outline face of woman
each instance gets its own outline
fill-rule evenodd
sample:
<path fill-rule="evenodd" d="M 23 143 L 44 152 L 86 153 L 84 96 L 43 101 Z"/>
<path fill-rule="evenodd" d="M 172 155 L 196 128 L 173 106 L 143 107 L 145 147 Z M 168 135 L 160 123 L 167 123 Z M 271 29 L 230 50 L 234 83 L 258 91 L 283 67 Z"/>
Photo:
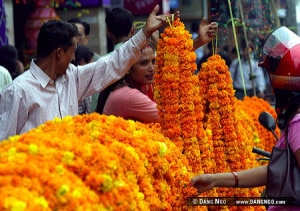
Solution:
<path fill-rule="evenodd" d="M 148 46 L 143 49 L 142 50 L 142 54 L 140 60 L 132 66 L 129 73 L 131 78 L 131 80 L 133 80 L 135 84 L 143 85 L 145 84 L 149 84 L 153 83 L 154 79 L 155 67 L 155 55 L 154 51 L 150 46 L 149 48 Z"/>

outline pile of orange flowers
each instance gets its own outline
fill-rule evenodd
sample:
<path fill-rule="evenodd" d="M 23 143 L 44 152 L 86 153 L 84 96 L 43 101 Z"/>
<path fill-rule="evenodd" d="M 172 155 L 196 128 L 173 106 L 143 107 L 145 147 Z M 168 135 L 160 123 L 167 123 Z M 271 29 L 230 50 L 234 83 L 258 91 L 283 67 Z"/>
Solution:
<path fill-rule="evenodd" d="M 266 150 L 267 151 L 271 151 L 273 146 L 275 145 L 276 140 L 273 134 L 261 125 L 258 120 L 258 117 L 260 113 L 265 111 L 272 115 L 275 120 L 276 118 L 276 113 L 274 108 L 270 106 L 269 102 L 257 97 L 246 97 L 241 101 L 237 101 L 239 104 L 240 110 L 245 111 L 247 111 L 247 115 L 251 118 L 253 123 L 253 127 L 256 128 L 257 134 L 259 137 L 255 143 L 255 147 Z M 274 132 L 279 138 L 280 134 L 280 130 L 277 126 Z"/>
<path fill-rule="evenodd" d="M 33 130 L 20 136 L 15 136 L 1 143 L 0 152 L 0 182 L 1 190 L 0 208 L 8 210 L 123 210 L 172 210 L 177 207 L 181 210 L 185 205 L 185 196 L 195 194 L 195 190 L 189 186 L 189 180 L 192 175 L 187 161 L 175 144 L 156 130 L 140 123 L 110 116 L 102 116 L 95 114 L 72 117 L 67 117 L 48 122 Z"/>

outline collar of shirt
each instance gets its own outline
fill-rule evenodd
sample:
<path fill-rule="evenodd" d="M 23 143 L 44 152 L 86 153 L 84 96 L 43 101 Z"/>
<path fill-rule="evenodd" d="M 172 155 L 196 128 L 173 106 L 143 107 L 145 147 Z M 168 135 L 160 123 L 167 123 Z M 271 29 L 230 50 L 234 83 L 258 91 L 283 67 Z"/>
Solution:
<path fill-rule="evenodd" d="M 33 59 L 30 66 L 33 68 L 30 68 L 30 70 L 32 74 L 44 89 L 48 84 L 55 87 L 57 82 L 61 81 L 64 82 L 66 81 L 65 75 L 61 77 L 58 77 L 55 82 L 34 62 L 34 60 Z"/>

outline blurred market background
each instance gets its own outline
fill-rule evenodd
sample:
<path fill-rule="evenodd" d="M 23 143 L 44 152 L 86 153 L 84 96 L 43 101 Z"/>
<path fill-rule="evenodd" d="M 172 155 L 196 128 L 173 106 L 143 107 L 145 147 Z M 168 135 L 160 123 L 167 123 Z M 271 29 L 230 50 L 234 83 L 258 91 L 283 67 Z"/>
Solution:
<path fill-rule="evenodd" d="M 112 50 L 112 46 L 106 35 L 105 20 L 106 11 L 110 8 L 119 6 L 124 7 L 131 11 L 134 15 L 137 23 L 143 22 L 151 11 L 156 3 L 162 7 L 160 13 L 168 13 L 177 10 L 181 10 L 181 19 L 184 23 L 186 27 L 191 33 L 195 32 L 200 19 L 206 17 L 211 21 L 219 22 L 218 45 L 219 52 L 224 51 L 229 51 L 235 44 L 233 38 L 232 21 L 235 21 L 235 26 L 239 39 L 243 37 L 247 32 L 247 38 L 250 42 L 254 55 L 258 60 L 262 55 L 261 48 L 264 40 L 271 31 L 281 25 L 285 25 L 298 34 L 300 30 L 300 0 L 200 0 L 202 1 L 194 0 L 0 0 L 1 4 L 0 17 L 1 15 L 1 32 L 0 46 L 7 44 L 15 45 L 19 52 L 19 57 L 24 63 L 26 67 L 31 59 L 35 54 L 35 48 L 34 44 L 37 33 L 41 24 L 46 21 L 53 18 L 67 20 L 71 18 L 78 17 L 91 24 L 91 31 L 88 46 L 101 55 L 103 55 Z M 232 8 L 232 15 L 229 13 Z"/>

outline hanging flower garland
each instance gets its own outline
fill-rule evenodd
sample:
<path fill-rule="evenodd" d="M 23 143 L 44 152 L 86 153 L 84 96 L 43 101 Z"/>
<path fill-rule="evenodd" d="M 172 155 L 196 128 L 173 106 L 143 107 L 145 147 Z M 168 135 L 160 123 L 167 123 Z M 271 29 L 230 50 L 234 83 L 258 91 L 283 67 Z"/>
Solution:
<path fill-rule="evenodd" d="M 195 111 L 194 96 L 198 95 L 196 87 L 197 87 L 197 77 L 193 74 L 196 69 L 195 58 L 196 60 L 196 55 L 193 50 L 193 43 L 191 34 L 186 30 L 184 25 L 179 18 L 173 21 L 169 21 L 169 24 L 161 34 L 161 37 L 158 42 L 156 61 L 157 67 L 155 77 L 155 87 L 156 91 L 154 96 L 158 106 L 160 117 L 160 122 L 163 134 L 170 138 L 177 146 L 181 148 L 189 162 L 190 165 L 194 173 L 203 173 L 201 165 L 201 158 L 197 135 L 197 117 Z M 172 133 L 169 131 L 175 131 Z"/>
<path fill-rule="evenodd" d="M 204 128 L 211 130 L 213 151 L 215 158 L 215 167 L 214 172 L 224 172 L 237 171 L 253 167 L 259 163 L 248 162 L 247 164 L 246 150 L 248 153 L 252 151 L 244 146 L 246 140 L 254 140 L 255 136 L 253 130 L 248 130 L 241 127 L 239 115 L 236 110 L 237 106 L 237 100 L 234 96 L 232 81 L 229 70 L 224 60 L 217 54 L 210 57 L 207 62 L 203 63 L 199 73 L 200 94 L 203 98 L 203 110 L 205 114 L 204 121 Z M 237 196 L 254 196 L 254 192 L 251 189 L 251 195 L 249 194 L 250 190 L 246 189 L 218 188 L 218 196 L 228 197 Z M 258 189 L 256 189 L 255 196 L 259 195 Z M 231 207 L 228 209 L 235 209 L 237 208 Z M 254 129 L 252 125 L 249 129 Z M 254 142 L 253 143 L 248 146 L 253 146 Z M 225 207 L 218 209 L 227 209 Z M 250 157 L 254 158 L 254 154 Z"/>
<path fill-rule="evenodd" d="M 157 107 L 160 118 L 160 124 L 162 133 L 167 137 L 174 141 L 175 144 L 183 151 L 183 141 L 181 137 L 180 116 L 179 109 L 179 89 L 180 71 L 178 55 L 174 53 L 178 44 L 175 38 L 170 38 L 165 32 L 158 41 L 157 45 L 156 62 L 156 71 L 154 83 L 155 84 L 154 97 L 157 104 Z M 172 33 L 173 32 L 166 27 L 166 32 Z"/>

